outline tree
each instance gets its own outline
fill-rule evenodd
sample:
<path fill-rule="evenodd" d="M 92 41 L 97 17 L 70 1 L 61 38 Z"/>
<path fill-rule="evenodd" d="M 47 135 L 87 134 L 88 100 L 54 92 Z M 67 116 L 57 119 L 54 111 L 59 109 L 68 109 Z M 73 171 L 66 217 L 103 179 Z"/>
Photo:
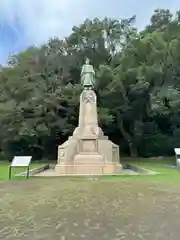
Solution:
<path fill-rule="evenodd" d="M 15 154 L 30 153 L 37 158 L 46 157 L 55 158 L 57 145 L 65 141 L 77 125 L 79 101 L 79 95 L 81 90 L 80 81 L 80 71 L 86 57 L 90 58 L 96 70 L 96 91 L 98 98 L 99 121 L 102 128 L 111 139 L 121 146 L 121 150 L 135 157 L 139 154 L 145 156 L 171 154 L 174 144 L 178 145 L 180 113 L 179 109 L 180 77 L 180 11 L 173 15 L 169 10 L 157 9 L 152 16 L 149 24 L 143 31 L 139 32 L 133 27 L 135 17 L 119 20 L 107 18 L 101 20 L 97 18 L 92 20 L 87 19 L 80 25 L 73 28 L 71 34 L 63 40 L 56 38 L 51 39 L 45 44 L 40 47 L 30 47 L 25 51 L 9 58 L 9 66 L 1 68 L 0 77 L 0 113 L 1 135 L 0 141 L 1 155 L 6 159 Z"/>

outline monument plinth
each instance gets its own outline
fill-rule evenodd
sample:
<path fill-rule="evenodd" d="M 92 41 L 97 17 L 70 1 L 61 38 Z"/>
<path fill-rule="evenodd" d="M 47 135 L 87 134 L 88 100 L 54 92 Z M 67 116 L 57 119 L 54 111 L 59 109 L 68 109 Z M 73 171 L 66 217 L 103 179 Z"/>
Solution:
<path fill-rule="evenodd" d="M 63 144 L 58 147 L 58 160 L 57 164 L 55 168 L 55 172 L 60 175 L 93 175 L 114 174 L 120 172 L 121 168 L 119 156 L 119 147 L 110 141 L 104 134 L 102 130 L 98 125 L 97 104 L 97 100 L 95 92 L 93 90 L 93 78 L 94 72 L 92 66 L 86 62 L 86 64 L 82 70 L 81 76 L 83 80 L 83 85 L 84 89 L 80 96 L 79 121 L 78 127 L 74 131 L 72 136 Z M 89 69 L 88 66 L 91 66 Z"/>

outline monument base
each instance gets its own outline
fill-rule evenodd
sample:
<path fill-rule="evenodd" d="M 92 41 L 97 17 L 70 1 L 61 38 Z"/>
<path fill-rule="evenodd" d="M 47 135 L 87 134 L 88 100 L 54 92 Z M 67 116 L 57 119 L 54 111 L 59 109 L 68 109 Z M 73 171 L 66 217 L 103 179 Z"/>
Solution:
<path fill-rule="evenodd" d="M 83 176 L 92 175 L 96 176 L 101 175 L 112 175 L 117 174 L 121 172 L 122 168 L 121 164 L 112 164 L 98 165 L 96 164 L 92 165 L 85 164 L 87 165 L 67 165 L 57 164 L 55 168 L 56 175 L 57 174 L 64 176 Z"/>
<path fill-rule="evenodd" d="M 75 130 L 72 136 L 63 144 L 58 147 L 58 160 L 57 164 L 55 168 L 55 174 L 60 175 L 107 175 L 116 174 L 120 173 L 122 168 L 120 164 L 119 153 L 119 147 L 108 139 L 104 134 L 102 130 L 98 125 L 96 94 L 93 90 L 85 90 L 81 93 L 80 100 L 79 125 Z"/>

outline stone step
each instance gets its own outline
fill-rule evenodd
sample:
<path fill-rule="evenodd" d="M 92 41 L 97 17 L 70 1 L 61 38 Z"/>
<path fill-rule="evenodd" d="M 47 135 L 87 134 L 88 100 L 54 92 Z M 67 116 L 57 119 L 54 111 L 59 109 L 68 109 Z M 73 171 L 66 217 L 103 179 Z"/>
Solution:
<path fill-rule="evenodd" d="M 75 165 L 103 165 L 104 163 L 104 157 L 102 155 L 98 154 L 78 154 L 74 157 L 74 161 L 73 161 Z"/>
<path fill-rule="evenodd" d="M 61 165 L 63 164 L 57 165 L 56 165 L 55 169 L 55 173 L 57 173 L 61 175 L 98 175 L 107 174 L 118 173 L 120 172 L 122 168 L 121 165 L 108 164 L 104 164 L 100 163 L 102 164 L 77 164 Z"/>
<path fill-rule="evenodd" d="M 81 165 L 79 166 L 84 165 L 82 166 L 87 165 L 91 166 L 98 165 L 103 166 L 104 164 L 105 163 L 101 161 L 97 162 L 99 161 L 75 161 L 74 165 Z"/>
<path fill-rule="evenodd" d="M 78 152 L 77 155 L 81 155 L 85 156 L 89 155 L 94 156 L 95 155 L 102 156 L 104 155 L 99 152 Z"/>
<path fill-rule="evenodd" d="M 93 165 L 84 165 L 78 166 L 80 165 L 75 165 L 74 168 L 74 174 L 77 174 L 82 175 L 80 174 L 90 175 L 103 174 L 103 166 Z"/>

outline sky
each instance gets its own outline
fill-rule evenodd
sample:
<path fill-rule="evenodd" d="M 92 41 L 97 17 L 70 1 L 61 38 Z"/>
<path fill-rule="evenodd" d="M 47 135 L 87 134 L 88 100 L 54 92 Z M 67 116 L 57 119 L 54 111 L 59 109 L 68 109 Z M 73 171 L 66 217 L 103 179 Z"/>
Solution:
<path fill-rule="evenodd" d="M 7 59 L 10 54 L 19 52 L 31 45 L 39 45 L 46 42 L 50 38 L 55 36 L 62 38 L 69 35 L 73 26 L 80 24 L 87 18 L 92 18 L 97 17 L 101 18 L 108 17 L 120 19 L 123 18 L 127 18 L 136 15 L 137 19 L 136 26 L 141 29 L 148 24 L 154 9 L 159 8 L 169 9 L 173 12 L 180 10 L 179 0 L 124 0 L 126 1 L 120 0 L 75 0 L 0 0 L 0 64 L 6 64 Z"/>

